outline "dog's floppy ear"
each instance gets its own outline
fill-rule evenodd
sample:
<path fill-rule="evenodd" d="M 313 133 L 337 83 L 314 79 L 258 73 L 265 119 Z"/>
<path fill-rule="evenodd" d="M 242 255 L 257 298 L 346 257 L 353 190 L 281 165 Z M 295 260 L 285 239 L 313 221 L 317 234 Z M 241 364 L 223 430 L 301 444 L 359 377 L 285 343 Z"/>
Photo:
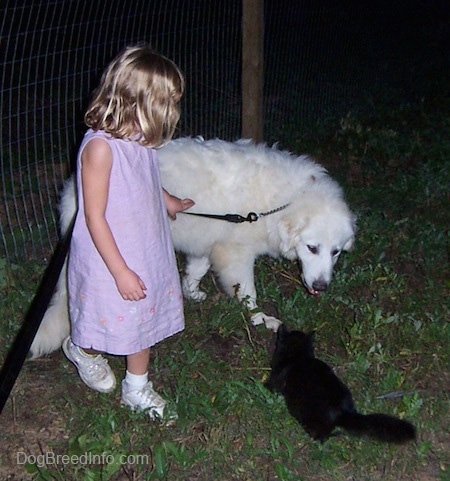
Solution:
<path fill-rule="evenodd" d="M 344 245 L 342 249 L 342 250 L 347 252 L 352 250 L 354 243 L 355 238 L 353 235 Z"/>
<path fill-rule="evenodd" d="M 300 232 L 302 227 L 298 225 L 293 225 L 291 220 L 287 219 L 282 219 L 278 224 L 278 232 L 280 239 L 280 249 L 283 254 L 287 254 L 295 248 L 299 241 Z"/>
<path fill-rule="evenodd" d="M 344 245 L 342 249 L 342 250 L 347 251 L 353 250 L 352 249 L 354 244 L 356 228 L 356 223 L 357 219 L 356 215 L 352 213 L 351 216 L 351 226 L 353 231 L 353 235 L 351 237 Z"/>

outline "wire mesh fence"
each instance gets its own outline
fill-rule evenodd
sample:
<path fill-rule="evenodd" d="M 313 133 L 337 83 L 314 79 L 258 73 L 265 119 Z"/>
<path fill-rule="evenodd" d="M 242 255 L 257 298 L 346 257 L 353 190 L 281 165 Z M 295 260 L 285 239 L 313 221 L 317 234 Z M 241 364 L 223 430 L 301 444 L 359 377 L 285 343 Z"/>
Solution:
<path fill-rule="evenodd" d="M 8 1 L 0 8 L 2 19 L 1 64 L 2 87 L 0 101 L 2 115 L 1 134 L 1 244 L 0 255 L 8 258 L 41 256 L 52 249 L 56 236 L 56 214 L 57 192 L 70 170 L 74 152 L 83 132 L 82 115 L 87 100 L 106 64 L 123 46 L 145 41 L 176 62 L 185 73 L 188 93 L 183 102 L 183 116 L 179 128 L 179 134 L 213 136 L 232 138 L 239 134 L 240 1 L 217 2 L 212 9 L 208 1 L 148 0 L 124 2 L 120 0 L 105 2 L 75 1 L 31 1 Z"/>
<path fill-rule="evenodd" d="M 242 0 L 141 0 L 98 2 L 83 0 L 4 0 L 0 6 L 1 41 L 0 46 L 1 86 L 0 97 L 1 120 L 0 209 L 0 259 L 46 258 L 54 248 L 57 237 L 57 196 L 64 179 L 69 176 L 77 147 L 85 128 L 82 122 L 83 109 L 106 64 L 123 46 L 145 41 L 177 63 L 185 74 L 187 83 L 178 135 L 201 135 L 206 138 L 217 137 L 230 140 L 239 138 L 241 130 L 241 46 Z M 443 28 L 448 25 L 438 11 L 430 14 L 428 2 L 412 0 L 403 11 L 399 5 L 403 2 L 359 2 L 353 1 L 265 0 L 265 70 L 264 111 L 265 139 L 270 142 L 283 139 L 290 133 L 327 117 L 337 117 L 369 105 L 375 90 L 386 85 L 406 90 L 418 80 L 411 78 L 417 63 L 427 56 L 426 48 L 417 49 L 417 36 L 424 37 L 408 15 L 412 8 L 422 8 L 426 18 Z M 393 76 L 391 67 L 402 58 L 401 76 Z M 434 42 L 440 30 L 434 29 Z M 437 2 L 445 11 L 443 0 Z M 387 12 L 392 20 L 386 22 Z"/>

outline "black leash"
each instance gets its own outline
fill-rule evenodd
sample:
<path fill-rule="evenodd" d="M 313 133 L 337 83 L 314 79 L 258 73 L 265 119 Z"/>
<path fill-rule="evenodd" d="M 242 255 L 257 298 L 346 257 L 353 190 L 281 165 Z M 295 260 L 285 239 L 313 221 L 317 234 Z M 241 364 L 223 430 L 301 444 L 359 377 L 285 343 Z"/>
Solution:
<path fill-rule="evenodd" d="M 0 413 L 1 413 L 24 363 L 32 343 L 40 325 L 52 296 L 66 257 L 69 247 L 76 215 L 75 214 L 69 226 L 60 242 L 59 242 L 47 268 L 44 273 L 40 284 L 36 294 L 25 316 L 25 320 L 12 345 L 0 372 Z"/>
<path fill-rule="evenodd" d="M 179 213 L 197 216 L 214 219 L 221 220 L 233 223 L 240 223 L 247 222 L 251 223 L 257 221 L 258 219 L 280 211 L 286 208 L 290 204 L 288 203 L 277 208 L 264 213 L 260 213 L 258 214 L 254 212 L 249 212 L 246 217 L 238 214 L 225 214 L 223 215 L 215 214 L 197 213 L 184 211 Z"/>

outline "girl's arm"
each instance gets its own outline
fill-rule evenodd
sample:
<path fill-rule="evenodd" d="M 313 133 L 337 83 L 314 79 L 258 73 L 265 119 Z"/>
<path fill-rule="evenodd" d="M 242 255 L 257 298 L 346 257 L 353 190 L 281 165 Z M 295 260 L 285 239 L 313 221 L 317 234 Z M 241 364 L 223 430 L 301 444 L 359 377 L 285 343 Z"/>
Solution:
<path fill-rule="evenodd" d="M 188 209 L 195 205 L 194 201 L 190 199 L 181 199 L 168 193 L 164 188 L 163 193 L 164 199 L 169 216 L 173 219 L 176 219 L 176 215 L 177 213 Z"/>
<path fill-rule="evenodd" d="M 112 165 L 112 152 L 107 142 L 102 139 L 93 139 L 86 145 L 81 156 L 82 168 L 82 190 L 86 223 L 95 246 L 115 281 L 120 294 L 125 300 L 138 300 L 144 298 L 146 288 L 143 282 L 136 273 L 129 269 L 118 248 L 105 215 L 108 198 L 109 182 Z"/>

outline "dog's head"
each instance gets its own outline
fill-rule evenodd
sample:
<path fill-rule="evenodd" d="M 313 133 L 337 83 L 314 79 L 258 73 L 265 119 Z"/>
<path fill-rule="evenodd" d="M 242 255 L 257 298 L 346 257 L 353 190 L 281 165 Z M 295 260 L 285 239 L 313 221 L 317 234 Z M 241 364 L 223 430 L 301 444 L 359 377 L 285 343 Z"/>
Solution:
<path fill-rule="evenodd" d="M 354 244 L 356 218 L 343 201 L 337 199 L 334 203 L 325 205 L 317 204 L 306 206 L 306 205 L 294 207 L 279 223 L 278 230 L 281 242 L 280 246 L 282 255 L 290 259 L 299 259 L 302 270 L 302 280 L 309 293 L 317 295 L 326 290 L 332 278 L 334 267 L 342 251 L 349 251 Z"/>

